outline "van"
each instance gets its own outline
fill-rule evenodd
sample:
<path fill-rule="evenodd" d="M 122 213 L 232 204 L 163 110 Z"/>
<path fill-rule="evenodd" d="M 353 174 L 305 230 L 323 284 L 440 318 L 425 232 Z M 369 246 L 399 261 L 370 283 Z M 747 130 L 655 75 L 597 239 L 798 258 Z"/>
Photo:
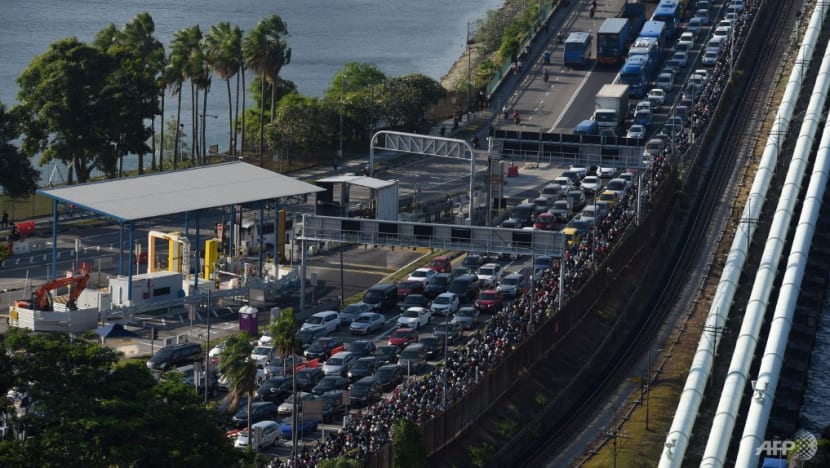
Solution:
<path fill-rule="evenodd" d="M 201 359 L 202 350 L 200 343 L 182 343 L 164 347 L 154 354 L 146 363 L 147 367 L 152 370 L 166 370 L 174 367 L 192 363 Z"/>
<path fill-rule="evenodd" d="M 278 423 L 274 421 L 266 420 L 252 424 L 251 429 L 254 436 L 253 439 L 252 450 L 257 451 L 260 449 L 276 444 L 280 437 L 280 427 Z M 251 441 L 247 429 L 245 429 L 239 432 L 235 441 L 234 446 L 238 448 L 246 448 Z"/>
<path fill-rule="evenodd" d="M 599 135 L 599 127 L 596 121 L 591 119 L 587 119 L 579 123 L 573 130 L 573 134 L 578 135 Z"/>
<path fill-rule="evenodd" d="M 397 365 L 409 373 L 418 373 L 426 364 L 426 349 L 424 345 L 419 343 L 414 343 L 409 345 L 400 353 Z"/>
<path fill-rule="evenodd" d="M 380 283 L 368 289 L 364 294 L 362 301 L 369 306 L 370 309 L 375 312 L 382 313 L 393 308 L 397 305 L 398 293 L 396 285 L 392 283 Z"/>

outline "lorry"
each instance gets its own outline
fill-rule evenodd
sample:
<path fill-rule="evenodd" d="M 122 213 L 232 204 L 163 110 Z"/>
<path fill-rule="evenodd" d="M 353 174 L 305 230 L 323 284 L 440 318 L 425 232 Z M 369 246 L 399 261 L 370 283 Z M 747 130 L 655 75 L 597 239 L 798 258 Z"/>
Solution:
<path fill-rule="evenodd" d="M 571 32 L 566 39 L 564 49 L 564 65 L 570 67 L 584 67 L 591 54 L 591 45 L 592 35 L 588 32 Z"/>
<path fill-rule="evenodd" d="M 624 18 L 628 20 L 632 38 L 637 36 L 643 27 L 646 20 L 646 12 L 645 5 L 641 3 L 631 2 L 626 2 L 623 6 L 622 10 L 620 11 L 619 18 Z"/>
<path fill-rule="evenodd" d="M 629 95 L 638 98 L 643 97 L 647 94 L 650 77 L 649 71 L 653 68 L 649 61 L 648 57 L 640 55 L 636 55 L 628 58 L 621 68 L 619 74 L 619 82 L 623 84 L 628 85 Z"/>
<path fill-rule="evenodd" d="M 622 127 L 629 108 L 629 86 L 625 84 L 605 84 L 596 95 L 595 100 L 595 110 L 592 120 L 596 120 L 601 132 L 603 128 L 616 130 Z"/>
<path fill-rule="evenodd" d="M 601 64 L 619 64 L 624 60 L 626 55 L 628 46 L 633 38 L 630 27 L 630 21 L 624 18 L 607 18 L 601 25 L 597 32 L 597 61 Z"/>

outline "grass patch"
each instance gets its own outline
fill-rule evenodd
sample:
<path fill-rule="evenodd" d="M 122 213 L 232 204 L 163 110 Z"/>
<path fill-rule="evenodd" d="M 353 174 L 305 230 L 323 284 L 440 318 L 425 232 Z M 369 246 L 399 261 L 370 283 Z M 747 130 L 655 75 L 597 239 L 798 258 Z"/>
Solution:
<path fill-rule="evenodd" d="M 507 438 L 512 438 L 515 434 L 518 428 L 518 423 L 513 420 L 503 420 L 497 424 L 497 430 L 502 437 Z"/>

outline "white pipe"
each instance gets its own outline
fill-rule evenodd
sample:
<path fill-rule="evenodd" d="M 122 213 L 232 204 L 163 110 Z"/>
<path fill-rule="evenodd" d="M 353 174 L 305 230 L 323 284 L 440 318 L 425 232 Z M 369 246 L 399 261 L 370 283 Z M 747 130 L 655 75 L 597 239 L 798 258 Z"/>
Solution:
<path fill-rule="evenodd" d="M 830 166 L 830 119 L 825 124 L 816 160 L 799 219 L 778 299 L 770 327 L 769 335 L 760 365 L 742 436 L 740 441 L 736 466 L 757 467 L 759 455 L 756 451 L 763 443 L 788 341 L 792 318 L 796 305 L 819 213 L 826 188 Z"/>
<path fill-rule="evenodd" d="M 710 373 L 722 330 L 737 287 L 746 258 L 747 250 L 755 230 L 755 223 L 745 222 L 737 229 L 715 293 L 681 397 L 660 457 L 659 468 L 680 467 L 684 459 L 695 421 Z M 795 66 L 792 71 L 763 153 L 748 199 L 747 204 L 741 215 L 741 220 L 752 220 L 753 212 L 760 213 L 776 166 L 779 150 L 793 114 L 806 66 Z M 817 30 L 823 19 L 825 8 L 818 4 L 811 18 L 810 25 L 802 45 L 802 49 L 810 36 L 812 45 L 816 43 Z"/>
<path fill-rule="evenodd" d="M 727 453 L 758 341 L 780 260 L 783 254 L 787 236 L 806 171 L 819 122 L 823 118 L 822 113 L 828 89 L 830 69 L 830 44 L 828 44 L 805 116 L 769 232 L 735 347 L 701 463 L 702 467 L 721 467 L 725 465 Z M 804 53 L 812 56 L 812 49 L 805 49 Z"/>

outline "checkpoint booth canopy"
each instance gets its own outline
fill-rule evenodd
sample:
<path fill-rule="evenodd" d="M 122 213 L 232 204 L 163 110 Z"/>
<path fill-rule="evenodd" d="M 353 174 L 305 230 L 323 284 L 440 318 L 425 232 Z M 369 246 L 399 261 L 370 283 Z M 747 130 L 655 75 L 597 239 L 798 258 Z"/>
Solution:
<path fill-rule="evenodd" d="M 375 208 L 374 213 L 375 219 L 391 221 L 397 221 L 399 204 L 399 181 L 389 181 L 366 176 L 350 175 L 338 175 L 315 180 L 328 190 L 317 193 L 317 214 L 339 216 L 348 216 L 350 186 L 354 185 L 370 189 L 373 194 L 371 201 Z M 340 199 L 339 204 L 334 202 L 334 185 L 340 185 Z"/>
<path fill-rule="evenodd" d="M 305 196 L 325 190 L 317 186 L 241 161 L 126 178 L 38 190 L 39 193 L 53 200 L 53 232 L 52 271 L 56 271 L 57 261 L 58 204 L 63 204 L 113 219 L 128 230 L 129 238 L 128 245 L 134 245 L 135 221 L 186 213 L 198 213 L 200 210 Z M 134 265 L 133 252 L 131 248 L 128 253 L 127 276 L 132 279 Z M 262 264 L 264 255 L 261 248 L 259 260 Z M 123 262 L 118 262 L 120 276 Z M 131 287 L 127 298 L 132 299 Z M 197 244 L 198 240 L 198 216 L 197 221 Z"/>

